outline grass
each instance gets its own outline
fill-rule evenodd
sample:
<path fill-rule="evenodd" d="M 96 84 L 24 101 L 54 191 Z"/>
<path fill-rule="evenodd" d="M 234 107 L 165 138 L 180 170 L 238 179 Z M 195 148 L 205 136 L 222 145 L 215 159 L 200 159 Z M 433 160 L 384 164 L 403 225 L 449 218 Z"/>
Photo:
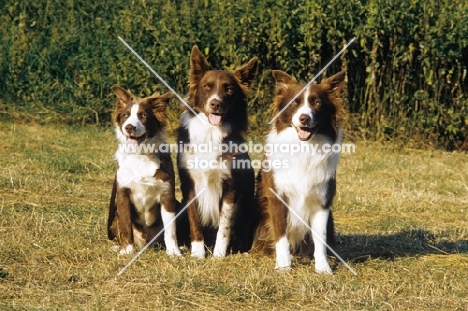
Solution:
<path fill-rule="evenodd" d="M 300 310 L 465 310 L 468 303 L 468 155 L 461 153 L 450 153 L 434 150 L 414 150 L 368 142 L 357 142 L 356 153 L 342 156 L 338 171 L 338 193 L 333 207 L 341 255 L 359 273 L 355 277 L 344 265 L 335 261 L 335 274 L 331 276 L 317 275 L 308 260 L 296 258 L 292 272 L 280 273 L 273 270 L 275 259 L 256 255 L 231 255 L 222 260 L 207 259 L 202 261 L 193 260 L 187 255 L 177 259 L 170 258 L 160 251 L 147 250 L 120 277 L 116 275 L 131 258 L 118 256 L 109 249 L 113 245 L 106 237 L 107 207 L 115 166 L 112 156 L 116 147 L 112 129 L 96 127 L 59 127 L 2 123 L 2 147 L 0 180 L 0 309 L 30 310 L 34 309 L 101 310 L 179 309 Z"/>

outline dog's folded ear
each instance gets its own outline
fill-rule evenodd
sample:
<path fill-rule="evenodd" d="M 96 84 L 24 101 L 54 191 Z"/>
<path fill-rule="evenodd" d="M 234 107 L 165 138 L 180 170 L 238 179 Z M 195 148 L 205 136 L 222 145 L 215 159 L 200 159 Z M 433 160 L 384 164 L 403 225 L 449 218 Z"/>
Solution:
<path fill-rule="evenodd" d="M 156 118 L 163 126 L 166 124 L 165 111 L 166 107 L 169 102 L 170 98 L 174 97 L 172 92 L 168 92 L 164 94 L 155 93 L 149 97 L 148 98 L 148 102 L 150 105 Z"/>
<path fill-rule="evenodd" d="M 323 85 L 329 85 L 329 90 L 335 97 L 340 98 L 342 97 L 345 90 L 346 80 L 346 71 L 342 71 L 328 78 L 322 80 L 320 84 Z"/>
<path fill-rule="evenodd" d="M 255 77 L 257 73 L 258 67 L 258 59 L 257 57 L 253 57 L 250 61 L 235 70 L 234 73 L 235 77 L 240 81 L 240 83 L 248 87 L 249 87 Z"/>

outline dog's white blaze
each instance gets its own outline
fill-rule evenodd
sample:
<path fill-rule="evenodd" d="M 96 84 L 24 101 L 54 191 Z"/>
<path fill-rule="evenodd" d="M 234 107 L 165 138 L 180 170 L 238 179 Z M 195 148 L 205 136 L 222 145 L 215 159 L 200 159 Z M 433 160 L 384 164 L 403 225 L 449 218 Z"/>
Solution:
<path fill-rule="evenodd" d="M 166 251 L 168 255 L 173 255 L 180 256 L 181 254 L 180 250 L 177 243 L 176 230 L 175 217 L 175 213 L 166 211 L 165 206 L 161 205 L 161 216 L 164 227 L 164 239 L 166 247 Z"/>
<path fill-rule="evenodd" d="M 202 259 L 206 256 L 205 255 L 204 241 L 192 241 L 191 244 L 191 256 L 198 259 Z"/>
<path fill-rule="evenodd" d="M 135 137 L 140 137 L 146 133 L 146 129 L 144 125 L 143 125 L 138 117 L 138 113 L 140 106 L 140 105 L 136 103 L 134 104 L 133 104 L 131 108 L 131 112 L 129 118 L 125 121 L 121 127 L 121 132 L 127 134 L 127 130 L 126 132 L 125 128 L 129 124 L 135 127 L 135 132 L 131 135 Z"/>
<path fill-rule="evenodd" d="M 325 209 L 316 212 L 313 219 L 312 224 L 312 233 L 314 244 L 314 248 L 315 268 L 316 272 L 321 273 L 327 273 L 331 274 L 332 272 L 327 260 L 327 253 L 325 244 L 322 242 L 326 242 L 327 228 L 327 224 L 329 216 L 329 209 Z"/>
<path fill-rule="evenodd" d="M 276 253 L 276 264 L 275 269 L 289 269 L 291 266 L 290 245 L 287 237 L 283 236 L 277 241 L 275 245 Z"/>
<path fill-rule="evenodd" d="M 310 120 L 309 124 L 306 126 L 311 127 L 315 126 L 315 121 L 312 109 L 311 108 L 308 99 L 310 92 L 309 88 L 307 88 L 303 93 L 304 98 L 304 102 L 303 103 L 296 111 L 293 115 L 292 118 L 292 124 L 296 127 L 301 127 L 305 126 L 299 121 L 300 116 L 304 114 L 308 116 L 309 116 Z"/>
<path fill-rule="evenodd" d="M 206 108 L 204 109 L 209 110 L 210 110 L 209 105 L 212 100 L 216 100 L 221 101 L 221 99 L 219 95 L 218 96 L 218 92 L 217 92 L 213 94 L 207 99 L 206 104 Z"/>
<path fill-rule="evenodd" d="M 229 203 L 223 202 L 218 230 L 214 249 L 213 254 L 216 257 L 225 257 L 230 240 L 231 228 L 234 209 L 234 205 Z"/>

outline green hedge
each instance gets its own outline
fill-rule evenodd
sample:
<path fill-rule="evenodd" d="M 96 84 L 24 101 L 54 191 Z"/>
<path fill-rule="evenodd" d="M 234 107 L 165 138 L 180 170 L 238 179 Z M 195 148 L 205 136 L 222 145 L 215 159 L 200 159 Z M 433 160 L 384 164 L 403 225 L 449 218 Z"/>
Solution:
<path fill-rule="evenodd" d="M 184 1 L 168 0 L 144 1 L 26 0 L 20 1 L 8 0 L 1 5 L 0 26 L 0 113 L 5 118 L 31 119 L 37 122 L 64 122 L 74 124 L 109 123 L 113 102 L 109 87 L 116 84 L 132 89 L 136 94 L 147 95 L 156 90 L 167 91 L 164 87 L 122 44 L 116 37 L 121 36 L 163 77 L 182 95 L 187 91 L 190 49 L 196 43 L 207 56 L 210 62 L 220 68 L 232 69 L 254 56 L 260 58 L 260 69 L 250 104 L 253 123 L 257 128 L 266 129 L 263 125 L 271 117 L 270 110 L 273 83 L 270 69 L 281 69 L 307 82 L 354 36 L 358 40 L 328 69 L 329 74 L 344 68 L 348 70 L 348 95 L 346 106 L 349 113 L 348 132 L 355 137 L 369 139 L 399 139 L 451 149 L 468 149 L 468 111 L 466 70 L 468 66 L 468 2 L 461 0 L 310 0 L 294 1 L 288 0 Z M 176 114 L 179 105 L 174 103 L 172 113 Z"/>

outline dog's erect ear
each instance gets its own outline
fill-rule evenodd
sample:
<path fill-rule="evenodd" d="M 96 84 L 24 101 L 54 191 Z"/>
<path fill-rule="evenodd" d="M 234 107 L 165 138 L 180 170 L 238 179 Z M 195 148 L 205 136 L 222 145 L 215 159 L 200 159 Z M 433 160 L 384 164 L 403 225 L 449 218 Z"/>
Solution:
<path fill-rule="evenodd" d="M 332 76 L 321 81 L 320 85 L 328 85 L 329 87 L 329 91 L 338 98 L 342 98 L 345 87 L 346 81 L 346 71 L 342 71 Z"/>
<path fill-rule="evenodd" d="M 255 57 L 248 62 L 235 70 L 234 73 L 235 77 L 244 85 L 248 87 L 249 87 L 255 77 L 257 73 L 258 67 L 258 59 L 259 58 Z"/>
<path fill-rule="evenodd" d="M 134 98 L 132 94 L 128 89 L 128 91 L 119 86 L 112 86 L 111 88 L 112 92 L 116 95 L 118 99 L 117 103 L 117 107 L 122 107 L 120 106 L 124 105 L 129 102 Z"/>
<path fill-rule="evenodd" d="M 112 86 L 111 89 L 116 96 L 120 99 L 124 101 L 128 101 L 132 99 L 133 97 L 133 96 L 129 90 L 128 91 L 119 86 Z"/>
<path fill-rule="evenodd" d="M 210 70 L 211 68 L 210 64 L 208 62 L 205 57 L 200 51 L 196 45 L 192 48 L 190 59 L 190 79 L 191 83 L 197 84 L 201 79 L 206 71 Z"/>
<path fill-rule="evenodd" d="M 166 93 L 162 95 L 158 94 L 160 93 L 155 93 L 148 98 L 149 103 L 157 120 L 164 126 L 166 122 L 165 117 L 165 111 L 166 107 L 173 95 L 173 93 L 169 92 Z"/>
<path fill-rule="evenodd" d="M 288 84 L 296 84 L 297 80 L 293 77 L 286 73 L 280 70 L 272 70 L 272 74 L 276 82 L 276 85 L 277 91 L 284 90 L 288 89 Z"/>

